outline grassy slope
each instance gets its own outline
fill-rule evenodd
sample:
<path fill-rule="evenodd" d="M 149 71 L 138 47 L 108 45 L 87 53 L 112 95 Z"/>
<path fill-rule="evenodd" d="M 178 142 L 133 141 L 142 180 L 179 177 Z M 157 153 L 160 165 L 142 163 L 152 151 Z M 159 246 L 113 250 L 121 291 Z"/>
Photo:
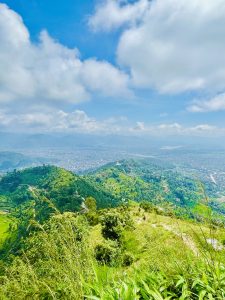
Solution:
<path fill-rule="evenodd" d="M 129 200 L 140 201 L 147 200 L 155 202 L 159 202 L 163 200 L 167 200 L 180 205 L 191 205 L 202 198 L 201 190 L 198 184 L 195 180 L 176 172 L 175 168 L 170 167 L 169 169 L 165 167 L 155 165 L 151 163 L 147 163 L 144 161 L 137 161 L 129 160 L 127 161 L 123 161 L 118 164 L 110 164 L 103 167 L 96 171 L 91 177 L 93 179 L 101 184 L 111 192 L 118 196 L 119 195 Z"/>
<path fill-rule="evenodd" d="M 74 236 L 73 226 L 69 226 L 64 233 L 58 226 L 59 222 L 52 232 L 39 232 L 29 251 L 31 260 L 22 262 L 18 260 L 9 272 L 6 282 L 1 288 L 12 296 L 4 299 L 24 299 L 25 295 L 31 299 L 52 299 L 51 294 L 68 293 L 63 296 L 55 296 L 55 299 L 77 299 L 68 297 L 72 291 L 75 296 L 79 287 L 80 295 L 78 299 L 83 299 L 82 294 L 85 289 L 80 281 L 80 274 L 86 271 L 91 278 L 93 272 L 97 277 L 90 279 L 90 285 L 95 281 L 95 289 L 97 290 L 101 288 L 106 291 L 115 286 L 119 286 L 128 279 L 135 281 L 136 274 L 144 275 L 154 271 L 158 274 L 166 274 L 167 276 L 189 274 L 190 269 L 198 269 L 198 263 L 205 258 L 209 261 L 225 261 L 225 248 L 220 251 L 214 251 L 212 247 L 207 244 L 206 239 L 217 239 L 221 247 L 225 240 L 225 230 L 217 227 L 213 229 L 206 225 L 199 225 L 195 223 L 153 213 L 144 212 L 137 204 L 133 203 L 128 210 L 135 226 L 131 229 L 124 229 L 122 251 L 132 253 L 134 260 L 133 264 L 128 267 L 117 266 L 112 267 L 97 265 L 90 253 L 82 253 L 84 249 L 94 250 L 95 246 L 105 242 L 101 233 L 101 224 L 86 228 L 90 235 L 87 241 L 80 249 L 76 247 Z M 98 202 L 103 200 L 105 194 L 102 189 L 98 190 L 97 186 L 62 169 L 51 167 L 41 167 L 27 170 L 9 175 L 6 180 L 0 183 L 0 190 L 4 191 L 3 196 L 9 197 L 11 193 L 19 193 L 22 185 L 35 186 L 48 192 L 48 196 L 56 202 L 65 204 L 66 200 L 71 201 L 73 194 L 77 189 L 85 196 L 96 194 Z M 40 238 L 42 234 L 46 248 L 43 261 L 35 258 L 32 263 L 33 257 L 38 257 L 44 248 L 40 246 Z M 135 178 L 129 175 L 129 180 L 126 188 L 132 189 Z M 56 216 L 60 221 L 61 215 L 67 220 L 70 213 Z M 106 300 L 118 298 L 101 297 L 96 299 Z M 6 215 L 2 218 L 4 226 L 7 224 Z M 101 292 L 95 291 L 95 294 L 99 296 Z M 111 208 L 111 212 L 120 210 Z M 137 299 L 129 297 L 119 299 Z M 61 255 L 62 246 L 64 250 Z"/>
<path fill-rule="evenodd" d="M 0 246 L 2 243 L 6 238 L 8 234 L 7 231 L 9 227 L 9 225 L 11 221 L 9 217 L 10 216 L 6 216 L 8 215 L 0 211 Z"/>
<path fill-rule="evenodd" d="M 134 228 L 123 230 L 122 252 L 131 252 L 135 260 L 130 266 L 126 267 L 119 265 L 113 267 L 98 265 L 93 258 L 93 251 L 96 245 L 107 242 L 102 237 L 100 224 L 90 227 L 86 227 L 83 216 L 79 216 L 77 221 L 76 215 L 69 213 L 55 216 L 50 231 L 40 231 L 33 237 L 28 238 L 28 251 L 23 261 L 17 260 L 9 271 L 0 290 L 7 297 L 2 299 L 59 299 L 83 299 L 83 293 L 97 296 L 97 298 L 89 298 L 102 300 L 117 299 L 129 300 L 140 299 L 166 299 L 164 298 L 142 298 L 130 296 L 127 292 L 125 296 L 110 296 L 110 293 L 116 293 L 122 289 L 126 289 L 125 283 L 129 281 L 130 287 L 134 283 L 145 278 L 146 274 L 154 273 L 159 280 L 155 283 L 157 288 L 164 284 L 160 277 L 164 273 L 167 277 L 167 285 L 171 284 L 175 288 L 176 282 L 172 283 L 175 276 L 186 276 L 182 278 L 190 278 L 190 271 L 198 270 L 200 262 L 208 260 L 210 265 L 215 266 L 210 262 L 225 261 L 225 248 L 221 251 L 215 251 L 205 243 L 207 238 L 216 238 L 222 244 L 225 238 L 225 230 L 216 228 L 212 229 L 205 225 L 200 226 L 195 223 L 152 213 L 145 212 L 134 202 L 127 211 L 134 223 Z M 75 230 L 78 220 L 87 234 L 85 239 L 80 241 L 75 238 L 80 231 Z M 120 211 L 120 208 L 110 209 L 111 213 Z M 206 265 L 203 265 L 203 273 Z M 193 299 L 187 297 L 182 299 Z M 176 297 L 170 299 L 179 299 Z M 152 283 L 148 283 L 150 287 Z"/>
<path fill-rule="evenodd" d="M 114 268 L 106 266 L 98 266 L 96 270 L 97 280 L 93 287 L 94 295 L 97 295 L 99 300 L 118 299 L 134 300 L 135 299 L 151 299 L 160 300 L 167 299 L 163 297 L 163 291 L 168 289 L 168 297 L 173 280 L 178 281 L 174 285 L 178 285 L 179 280 L 184 283 L 183 290 L 183 297 L 179 298 L 178 294 L 174 297 L 168 299 L 224 299 L 218 291 L 220 288 L 224 296 L 224 276 L 217 268 L 217 263 L 224 263 L 225 259 L 225 247 L 220 251 L 215 250 L 212 246 L 207 243 L 206 239 L 216 239 L 221 247 L 224 243 L 225 239 L 225 229 L 212 229 L 207 225 L 199 225 L 189 221 L 179 220 L 175 218 L 139 211 L 138 207 L 133 207 L 131 210 L 135 224 L 134 230 L 129 230 L 124 232 L 124 244 L 125 250 L 134 255 L 134 263 L 128 267 L 121 267 Z M 196 295 L 192 298 L 189 293 L 184 292 L 187 286 L 185 280 L 192 286 L 192 282 L 199 282 L 202 287 L 202 296 L 208 288 L 206 298 L 202 298 Z M 147 291 L 147 287 L 143 287 L 143 280 L 147 283 L 148 276 L 150 278 L 148 283 L 150 287 L 155 284 L 154 291 L 158 291 L 153 297 L 139 298 L 138 291 L 140 287 Z M 103 238 L 101 234 L 101 225 L 98 225 L 93 228 L 91 235 L 91 244 L 93 248 L 98 244 L 103 242 Z M 212 283 L 206 275 L 207 269 L 212 275 Z M 216 292 L 211 294 L 211 289 Z M 211 287 L 215 283 L 216 288 Z M 217 295 L 216 298 L 209 295 Z M 165 283 L 163 278 L 167 278 Z"/>
<path fill-rule="evenodd" d="M 219 244 L 223 245 L 225 238 L 225 229 L 217 228 L 211 230 L 208 225 L 200 225 L 190 221 L 181 220 L 171 217 L 160 215 L 153 213 L 149 213 L 139 210 L 138 206 L 134 205 L 131 210 L 132 218 L 134 222 L 134 229 L 123 232 L 125 241 L 124 246 L 127 251 L 133 254 L 135 258 L 135 262 L 130 268 L 130 272 L 132 273 L 134 269 L 142 269 L 146 268 L 153 271 L 159 270 L 167 274 L 172 273 L 176 273 L 182 269 L 183 271 L 188 270 L 190 263 L 197 262 L 199 257 L 203 257 L 207 253 L 211 252 L 211 253 L 217 261 L 225 261 L 225 248 L 221 251 L 214 251 L 212 247 L 205 241 L 210 238 L 218 240 Z M 93 249 L 99 242 L 100 244 L 103 240 L 101 233 L 101 225 L 96 225 L 91 232 L 91 242 Z"/>

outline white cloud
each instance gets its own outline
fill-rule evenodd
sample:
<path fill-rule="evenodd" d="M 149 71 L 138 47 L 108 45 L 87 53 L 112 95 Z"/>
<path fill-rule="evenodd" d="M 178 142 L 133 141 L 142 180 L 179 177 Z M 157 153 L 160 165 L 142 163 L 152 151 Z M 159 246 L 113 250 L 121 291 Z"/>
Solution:
<path fill-rule="evenodd" d="M 123 25 L 128 24 L 134 24 L 142 18 L 146 11 L 149 5 L 149 0 L 140 0 L 135 2 L 131 5 L 128 1 L 120 0 L 106 0 L 101 2 L 96 8 L 95 12 L 89 19 L 89 25 L 93 31 L 109 31 L 117 28 Z"/>
<path fill-rule="evenodd" d="M 96 91 L 101 93 L 106 96 L 115 96 L 115 91 L 118 96 L 123 97 L 129 97 L 133 95 L 127 88 L 129 84 L 129 77 L 114 67 L 109 63 L 105 61 L 101 62 L 94 59 L 90 59 L 85 61 L 84 61 L 81 72 L 81 77 L 85 83 L 92 91 Z"/>
<path fill-rule="evenodd" d="M 144 135 L 166 136 L 176 135 L 185 136 L 207 136 L 205 137 L 214 136 L 224 136 L 225 134 L 225 128 L 220 128 L 216 126 L 207 124 L 201 124 L 193 126 L 184 126 L 178 123 L 174 123 L 154 125 L 148 125 L 143 123 L 145 122 L 141 122 L 141 127 L 139 122 L 138 121 L 135 127 L 130 128 L 130 132 L 133 133 L 138 133 Z"/>
<path fill-rule="evenodd" d="M 99 61 L 92 59 L 82 61 L 79 57 L 79 53 L 77 49 L 70 49 L 51 38 L 46 31 L 41 32 L 38 44 L 32 43 L 29 36 L 29 33 L 20 16 L 4 4 L 0 4 L 0 101 L 5 102 L 17 99 L 29 99 L 55 101 L 65 101 L 73 103 L 78 103 L 86 100 L 90 98 L 92 93 L 97 92 L 106 96 L 118 97 L 122 95 L 126 96 L 130 95 L 128 88 L 129 79 L 127 75 L 109 63 Z"/>
<path fill-rule="evenodd" d="M 192 105 L 187 108 L 188 111 L 193 112 L 212 112 L 221 111 L 225 110 L 225 93 L 218 95 L 208 100 L 202 101 L 199 100 L 194 102 Z"/>
<path fill-rule="evenodd" d="M 99 120 L 86 114 L 83 110 L 76 110 L 72 112 L 66 112 L 61 110 L 49 109 L 43 112 L 35 111 L 26 112 L 18 114 L 1 110 L 0 111 L 0 129 L 6 131 L 11 131 L 11 129 L 21 132 L 50 132 L 77 133 L 100 134 L 106 135 L 110 134 L 144 136 L 170 136 L 174 135 L 179 136 L 207 136 L 205 137 L 214 136 L 225 136 L 225 128 L 220 128 L 216 126 L 208 124 L 200 124 L 193 126 L 184 126 L 178 123 L 164 123 L 156 125 L 146 124 L 144 122 L 138 121 L 134 126 L 125 116 L 106 118 L 108 119 Z"/>
<path fill-rule="evenodd" d="M 146 7 L 146 10 L 139 22 L 132 25 L 122 33 L 119 43 L 117 52 L 119 62 L 130 70 L 133 80 L 134 85 L 137 87 L 154 88 L 163 93 L 178 93 L 191 90 L 209 90 L 215 92 L 225 89 L 225 58 L 224 54 L 225 48 L 225 2 L 222 0 L 156 0 L 151 2 L 151 5 Z M 118 18 L 124 8 L 120 7 L 117 12 Z M 105 14 L 105 19 L 109 17 Z"/>
<path fill-rule="evenodd" d="M 49 109 L 42 112 L 33 111 L 17 114 L 9 112 L 2 110 L 0 112 L 0 128 L 4 130 L 9 131 L 12 129 L 19 131 L 44 132 L 68 132 L 91 133 L 105 134 L 114 133 L 124 133 L 124 128 L 128 129 L 123 125 L 128 121 L 125 117 L 110 118 L 102 120 L 98 120 L 92 117 L 89 117 L 84 111 L 80 110 L 76 110 L 72 112 L 65 112 L 61 110 Z"/>

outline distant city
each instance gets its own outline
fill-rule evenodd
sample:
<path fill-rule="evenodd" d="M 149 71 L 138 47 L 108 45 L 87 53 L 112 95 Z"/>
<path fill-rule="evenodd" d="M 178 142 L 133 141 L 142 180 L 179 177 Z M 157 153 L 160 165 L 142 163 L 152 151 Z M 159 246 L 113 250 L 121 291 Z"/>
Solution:
<path fill-rule="evenodd" d="M 176 138 L 163 139 L 122 136 L 100 136 L 88 135 L 38 134 L 34 135 L 24 134 L 15 134 L 0 132 L 1 143 L 0 148 L 0 173 L 10 172 L 11 171 L 45 164 L 49 164 L 59 166 L 76 173 L 84 173 L 90 170 L 96 169 L 110 162 L 114 162 L 125 159 L 147 159 L 152 160 L 156 163 L 171 164 L 176 167 L 177 171 L 189 175 L 193 176 L 204 182 L 209 181 L 216 185 L 219 192 L 225 191 L 225 146 L 221 144 L 219 140 L 208 140 Z"/>
<path fill-rule="evenodd" d="M 218 150 L 197 150 L 183 147 L 164 147 L 148 149 L 143 149 L 139 152 L 135 149 L 122 149 L 111 147 L 96 146 L 96 147 L 59 148 L 55 147 L 49 148 L 45 147 L 41 148 L 17 148 L 13 157 L 13 151 L 7 152 L 0 152 L 0 168 L 3 174 L 6 171 L 45 164 L 50 164 L 65 168 L 66 169 L 76 173 L 83 173 L 100 167 L 110 162 L 113 162 L 125 159 L 137 159 L 146 158 L 154 161 L 155 162 L 161 162 L 175 165 L 178 171 L 185 174 L 193 176 L 202 181 L 210 181 L 217 185 L 219 189 L 225 190 L 225 155 L 224 151 Z"/>

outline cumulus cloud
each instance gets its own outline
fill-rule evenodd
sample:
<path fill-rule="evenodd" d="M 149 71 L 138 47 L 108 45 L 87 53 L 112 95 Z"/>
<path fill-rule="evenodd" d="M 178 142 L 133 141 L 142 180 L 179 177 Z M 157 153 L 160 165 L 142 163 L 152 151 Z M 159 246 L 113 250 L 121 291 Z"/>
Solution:
<path fill-rule="evenodd" d="M 106 0 L 97 5 L 96 9 L 94 14 L 90 16 L 88 23 L 92 30 L 97 31 L 109 31 L 117 28 L 123 25 L 127 24 L 131 25 L 137 23 L 144 15 L 149 5 L 149 0 L 140 0 L 135 2 L 131 5 L 128 1 L 120 0 Z"/>
<path fill-rule="evenodd" d="M 194 103 L 187 108 L 188 111 L 193 112 L 212 112 L 221 111 L 225 110 L 225 93 L 218 95 L 208 100 L 203 101 L 199 100 L 198 101 L 194 101 Z"/>
<path fill-rule="evenodd" d="M 130 70 L 133 79 L 133 83 L 136 87 L 153 88 L 163 93 L 178 93 L 193 90 L 201 90 L 217 92 L 225 89 L 225 58 L 224 54 L 225 44 L 225 2 L 222 0 L 166 0 L 151 1 L 151 5 L 147 5 L 143 16 L 140 20 L 124 30 L 120 39 L 117 52 L 119 62 Z M 117 8 L 114 12 L 118 18 L 125 8 L 119 4 L 114 4 Z M 134 7 L 139 1 L 129 5 Z M 110 18 L 110 14 L 105 16 L 105 19 Z"/>
<path fill-rule="evenodd" d="M 0 4 L 0 101 L 5 102 L 17 99 L 34 99 L 54 101 L 65 101 L 73 103 L 78 103 L 86 100 L 90 98 L 91 94 L 96 92 L 105 96 L 129 96 L 130 92 L 128 88 L 129 79 L 127 75 L 109 63 L 92 59 L 82 61 L 79 56 L 79 51 L 76 49 L 70 49 L 56 41 L 45 31 L 41 31 L 38 44 L 31 42 L 28 30 L 24 24 L 22 19 L 17 13 L 10 9 L 4 4 Z"/>
<path fill-rule="evenodd" d="M 9 112 L 2 110 L 0 112 L 0 128 L 7 131 L 13 129 L 18 131 L 45 132 L 67 132 L 90 133 L 106 134 L 113 133 L 123 133 L 125 129 L 124 124 L 127 121 L 125 117 L 110 118 L 102 120 L 97 120 L 96 118 L 90 117 L 82 110 L 77 110 L 70 112 L 66 112 L 62 110 L 49 109 L 42 112 L 33 111 L 17 114 Z"/>
<path fill-rule="evenodd" d="M 90 59 L 83 62 L 81 73 L 81 77 L 83 81 L 88 86 L 90 90 L 102 93 L 103 95 L 112 97 L 116 95 L 122 97 L 132 97 L 132 92 L 127 89 L 129 83 L 129 79 L 127 75 L 111 65 L 111 64 L 105 61 L 104 62 L 100 62 L 94 59 Z"/>

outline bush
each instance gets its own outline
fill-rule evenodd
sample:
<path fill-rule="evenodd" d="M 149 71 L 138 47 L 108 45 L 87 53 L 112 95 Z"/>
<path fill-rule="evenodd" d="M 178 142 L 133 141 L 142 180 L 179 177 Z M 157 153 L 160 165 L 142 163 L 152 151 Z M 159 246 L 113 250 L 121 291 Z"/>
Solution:
<path fill-rule="evenodd" d="M 89 225 L 94 226 L 98 224 L 99 222 L 99 217 L 97 213 L 93 212 L 89 212 L 85 214 L 87 220 L 89 224 Z"/>
<path fill-rule="evenodd" d="M 104 215 L 101 222 L 102 226 L 102 234 L 105 239 L 109 239 L 113 240 L 120 241 L 120 240 L 122 236 L 122 230 L 123 224 L 120 215 L 117 213 L 106 213 L 108 214 Z"/>
<path fill-rule="evenodd" d="M 128 266 L 132 265 L 132 264 L 134 261 L 134 256 L 130 253 L 126 252 L 123 254 L 122 261 L 122 265 L 124 266 Z"/>
<path fill-rule="evenodd" d="M 144 201 L 140 202 L 140 208 L 141 208 L 146 212 L 153 212 L 155 209 L 154 205 L 151 203 L 147 201 Z"/>
<path fill-rule="evenodd" d="M 118 257 L 118 248 L 108 244 L 100 244 L 95 247 L 95 257 L 98 262 L 102 264 L 111 265 L 109 266 L 115 265 L 117 257 Z"/>
<path fill-rule="evenodd" d="M 91 197 L 87 197 L 84 202 L 84 203 L 86 207 L 89 212 L 95 212 L 97 210 L 97 206 L 95 198 Z"/>

